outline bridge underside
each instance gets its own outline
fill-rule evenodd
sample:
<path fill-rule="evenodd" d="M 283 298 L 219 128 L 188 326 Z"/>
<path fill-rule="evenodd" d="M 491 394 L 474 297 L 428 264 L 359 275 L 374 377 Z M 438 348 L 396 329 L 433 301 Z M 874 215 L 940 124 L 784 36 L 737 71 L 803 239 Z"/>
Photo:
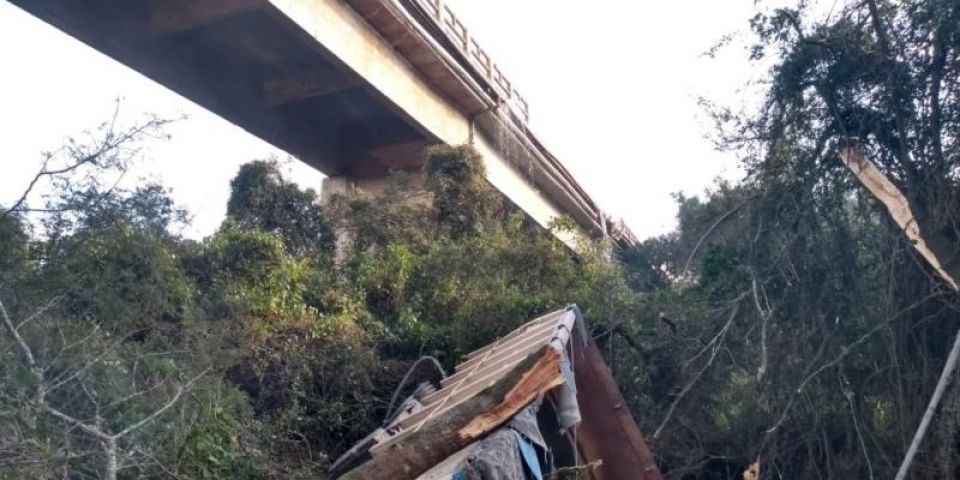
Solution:
<path fill-rule="evenodd" d="M 77 38 L 330 175 L 348 175 L 352 177 L 381 176 L 386 170 L 410 168 L 422 164 L 423 148 L 439 140 L 387 106 L 378 93 L 358 75 L 339 63 L 337 59 L 270 4 L 257 0 L 221 0 L 213 1 L 175 0 L 28 0 L 13 2 Z"/>
<path fill-rule="evenodd" d="M 457 144 L 471 142 L 485 160 L 489 182 L 541 226 L 565 213 L 580 227 L 576 234 L 561 233 L 561 239 L 573 247 L 575 235 L 607 236 L 607 219 L 572 177 L 525 126 L 526 105 L 517 111 L 515 102 L 523 101 L 464 30 L 463 40 L 454 41 L 442 31 L 452 13 L 435 0 L 9 0 L 34 15 L 291 154 L 344 184 L 377 184 L 389 170 L 417 170 L 425 161 L 424 148 L 435 143 Z M 423 5 L 433 5 L 434 13 L 424 12 Z"/>

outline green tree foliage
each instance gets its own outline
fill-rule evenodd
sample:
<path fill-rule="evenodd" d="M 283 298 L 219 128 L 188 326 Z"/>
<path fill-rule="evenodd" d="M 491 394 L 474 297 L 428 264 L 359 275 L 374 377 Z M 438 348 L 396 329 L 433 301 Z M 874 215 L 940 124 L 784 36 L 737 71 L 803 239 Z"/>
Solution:
<path fill-rule="evenodd" d="M 530 236 L 530 228 L 519 215 L 500 223 L 494 216 L 500 201 L 483 182 L 480 160 L 468 147 L 433 149 L 426 182 L 434 200 L 426 202 L 405 177 L 394 178 L 381 196 L 334 197 L 324 208 L 326 220 L 344 234 L 337 270 L 305 264 L 302 276 L 273 276 L 256 289 L 271 299 L 290 298 L 297 309 L 286 309 L 256 302 L 243 321 L 256 325 L 249 353 L 230 371 L 230 378 L 250 395 L 255 410 L 286 443 L 277 453 L 287 465 L 338 453 L 377 426 L 386 412 L 386 403 L 405 366 L 423 354 L 433 354 L 450 366 L 463 354 L 506 332 L 536 314 L 574 301 L 623 322 L 633 299 L 614 266 L 602 261 L 601 247 L 585 244 L 584 254 L 578 259 L 546 232 Z M 209 243 L 210 252 L 236 247 L 241 238 L 249 242 L 254 233 L 238 235 L 228 223 Z M 285 259 L 250 261 L 254 265 L 282 265 L 299 260 L 288 253 Z M 244 264 L 240 259 L 257 259 L 259 254 L 245 253 L 225 263 Z M 212 267 L 230 280 L 245 277 Z M 470 165 L 465 174 L 461 167 L 438 168 L 442 165 Z M 297 277 L 308 286 L 302 290 Z"/>
<path fill-rule="evenodd" d="M 3 248 L 0 251 L 0 272 L 4 272 L 0 277 L 2 278 L 16 275 L 23 272 L 28 262 L 30 253 L 29 250 L 28 235 L 24 228 L 23 222 L 16 216 L 5 216 L 0 219 L 0 244 Z"/>
<path fill-rule="evenodd" d="M 101 174 L 121 172 L 136 141 L 153 135 L 150 127 L 69 145 L 57 193 L 44 212 L 31 211 L 25 197 L 0 215 L 0 299 L 10 313 L 0 338 L 0 478 L 102 477 L 112 452 L 119 453 L 119 478 L 321 478 L 329 460 L 383 421 L 394 388 L 408 366 L 423 355 L 436 356 L 448 369 L 461 356 L 539 313 L 574 302 L 582 307 L 635 416 L 640 421 L 668 478 L 740 478 L 745 466 L 758 459 L 764 478 L 892 478 L 932 390 L 956 329 L 956 296 L 943 287 L 886 214 L 838 160 L 841 149 L 856 143 L 908 195 L 923 231 L 949 268 L 956 269 L 960 116 L 960 9 L 953 0 L 889 1 L 844 2 L 824 18 L 801 1 L 795 9 L 765 10 L 751 21 L 756 35 L 752 58 L 771 57 L 765 101 L 755 113 L 715 109 L 723 146 L 740 152 L 747 178 L 736 184 L 719 184 L 701 198 L 680 196 L 677 231 L 614 254 L 608 244 L 584 241 L 575 254 L 544 230 L 510 209 L 484 181 L 482 159 L 467 146 L 431 149 L 421 191 L 415 178 L 397 175 L 381 194 L 331 198 L 326 204 L 282 178 L 275 164 L 257 161 L 243 167 L 233 181 L 227 219 L 215 234 L 198 243 L 173 234 L 184 217 L 159 186 L 114 190 Z M 957 477 L 960 397 L 954 382 L 911 474 L 916 479 Z M 51 408 L 99 431 L 115 433 L 148 420 L 113 443 L 52 413 Z M 559 218 L 551 228 L 570 226 Z"/>
<path fill-rule="evenodd" d="M 452 236 L 458 237 L 474 231 L 490 218 L 497 205 L 492 190 L 485 180 L 485 170 L 482 159 L 473 149 L 467 146 L 450 147 L 446 146 L 434 146 L 428 154 L 426 189 L 433 194 L 433 202 L 438 221 L 447 228 Z"/>
<path fill-rule="evenodd" d="M 284 180 L 276 161 L 255 161 L 243 165 L 231 184 L 231 193 L 227 207 L 227 214 L 242 229 L 263 231 L 281 238 L 285 247 L 292 255 L 301 256 L 308 254 L 321 255 L 328 253 L 332 247 L 332 234 L 321 212 L 316 193 L 312 189 L 302 190 Z"/>
<path fill-rule="evenodd" d="M 176 244 L 165 235 L 137 229 L 125 209 L 103 216 L 103 221 L 79 223 L 70 233 L 24 248 L 16 244 L 4 244 L 3 251 L 43 252 L 44 256 L 27 257 L 19 274 L 6 276 L 0 297 L 4 305 L 4 332 L 0 345 L 4 358 L 0 373 L 3 439 L 0 443 L 0 476 L 7 478 L 49 478 L 54 472 L 65 471 L 78 476 L 135 478 L 155 476 L 180 460 L 175 455 L 181 434 L 205 419 L 200 407 L 212 401 L 224 405 L 233 388 L 225 383 L 200 386 L 195 383 L 211 371 L 205 341 L 196 327 L 203 317 L 193 308 L 193 284 L 180 267 Z M 102 206 L 136 201 L 141 192 L 113 192 Z M 236 458 L 245 456 L 242 446 L 234 444 Z"/>
<path fill-rule="evenodd" d="M 620 382 L 660 456 L 663 469 L 671 478 L 737 478 L 749 463 L 759 459 L 764 478 L 893 478 L 933 389 L 955 332 L 956 296 L 940 283 L 895 225 L 840 161 L 840 149 L 855 143 L 907 194 L 925 235 L 948 263 L 957 250 L 957 159 L 960 26 L 956 1 L 888 2 L 871 0 L 838 4 L 826 18 L 803 1 L 796 8 L 765 11 L 751 21 L 758 38 L 752 57 L 773 56 L 766 100 L 757 113 L 715 109 L 723 146 L 741 152 L 748 177 L 740 185 L 719 185 L 702 199 L 680 197 L 678 231 L 622 253 L 633 286 L 646 292 L 640 316 L 658 322 L 629 326 L 636 345 L 614 351 Z M 959 394 L 953 386 L 911 471 L 911 478 L 955 478 L 960 464 L 956 410 Z"/>
<path fill-rule="evenodd" d="M 608 246 L 584 242 L 578 256 L 520 215 L 501 218 L 503 202 L 484 181 L 482 159 L 468 147 L 439 147 L 430 151 L 424 193 L 409 176 L 396 175 L 381 195 L 335 197 L 321 207 L 315 195 L 283 179 L 274 163 L 254 162 L 243 166 L 233 182 L 227 218 L 216 233 L 199 243 L 172 234 L 186 219 L 160 186 L 149 185 L 130 191 L 102 188 L 96 176 L 60 179 L 63 193 L 52 199 L 40 220 L 46 234 L 33 237 L 17 214 L 2 218 L 0 237 L 5 265 L 0 299 L 9 309 L 13 324 L 1 337 L 0 430 L 18 433 L 0 440 L 0 475 L 45 478 L 66 471 L 72 475 L 103 476 L 116 456 L 118 478 L 318 478 L 331 459 L 382 422 L 393 390 L 409 364 L 427 353 L 441 359 L 448 369 L 465 353 L 505 333 L 536 314 L 576 302 L 605 325 L 618 327 L 631 322 L 636 301 L 619 270 L 606 261 Z M 109 436 L 147 418 L 151 420 L 112 444 L 78 424 L 92 425 Z M 41 369 L 34 371 L 13 331 L 21 336 Z M 46 407 L 63 410 L 76 424 L 52 414 Z M 333 249 L 333 228 L 341 232 L 336 253 Z"/>

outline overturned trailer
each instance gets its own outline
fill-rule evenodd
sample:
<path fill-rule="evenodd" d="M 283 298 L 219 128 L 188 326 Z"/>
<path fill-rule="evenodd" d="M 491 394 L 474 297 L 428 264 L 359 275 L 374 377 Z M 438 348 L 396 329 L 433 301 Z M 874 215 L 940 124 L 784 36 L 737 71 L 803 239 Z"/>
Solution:
<path fill-rule="evenodd" d="M 597 480 L 661 480 L 657 466 L 609 370 L 587 330 L 578 307 L 573 306 L 536 318 L 500 339 L 467 355 L 454 373 L 440 382 L 439 388 L 423 385 L 408 399 L 386 426 L 372 433 L 335 462 L 331 472 L 343 480 L 472 480 L 476 479 L 507 480 L 554 478 L 581 478 Z"/>

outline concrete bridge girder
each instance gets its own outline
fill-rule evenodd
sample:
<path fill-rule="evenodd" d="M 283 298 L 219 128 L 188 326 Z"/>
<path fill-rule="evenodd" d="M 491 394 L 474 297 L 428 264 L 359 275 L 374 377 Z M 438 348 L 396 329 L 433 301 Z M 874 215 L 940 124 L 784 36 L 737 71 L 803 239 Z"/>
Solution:
<path fill-rule="evenodd" d="M 483 81 L 470 78 L 443 47 L 403 10 L 402 0 L 75 0 L 9 0 L 38 17 L 304 161 L 331 177 L 330 185 L 374 186 L 391 169 L 415 169 L 425 161 L 424 148 L 440 142 L 450 144 L 472 143 L 485 160 L 488 182 L 538 223 L 546 227 L 551 220 L 566 213 L 581 229 L 560 239 L 574 247 L 576 235 L 601 236 L 606 234 L 602 213 L 563 168 L 487 88 L 477 86 Z"/>

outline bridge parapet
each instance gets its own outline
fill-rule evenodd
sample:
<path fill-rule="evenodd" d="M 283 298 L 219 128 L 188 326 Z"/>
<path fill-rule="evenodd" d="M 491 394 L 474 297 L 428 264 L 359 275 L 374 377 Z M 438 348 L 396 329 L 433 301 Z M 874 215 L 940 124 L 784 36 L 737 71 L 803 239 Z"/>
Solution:
<path fill-rule="evenodd" d="M 466 26 L 443 0 L 407 0 L 400 3 L 410 3 L 409 10 L 414 6 L 423 9 L 425 14 L 423 20 L 432 23 L 431 27 L 438 28 L 456 49 L 459 54 L 485 78 L 494 91 L 506 105 L 525 122 L 529 120 L 529 106 L 527 102 L 488 54 L 471 35 Z"/>

